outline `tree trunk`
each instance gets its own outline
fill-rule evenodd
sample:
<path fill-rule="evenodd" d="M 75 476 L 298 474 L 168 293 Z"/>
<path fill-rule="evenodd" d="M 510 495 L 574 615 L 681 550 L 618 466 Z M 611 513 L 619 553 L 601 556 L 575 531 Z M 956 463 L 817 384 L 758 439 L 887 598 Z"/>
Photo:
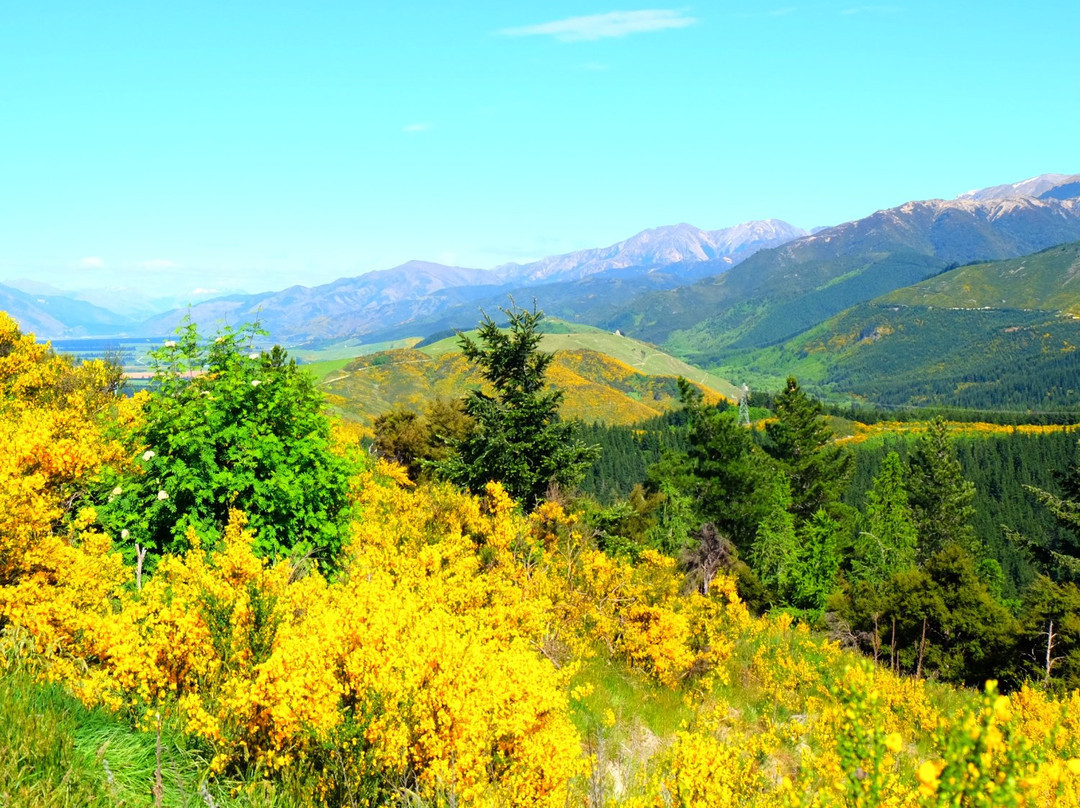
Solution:
<path fill-rule="evenodd" d="M 1047 644 L 1045 664 L 1045 670 L 1044 687 L 1048 688 L 1050 683 L 1052 667 L 1054 660 L 1052 656 L 1055 635 L 1053 629 L 1053 621 L 1050 619 L 1047 635 L 1048 639 Z"/>
<path fill-rule="evenodd" d="M 919 645 L 916 674 L 915 673 L 916 678 L 921 678 L 925 651 L 928 620 L 928 618 L 924 617 L 922 629 L 922 635 Z"/>
<path fill-rule="evenodd" d="M 890 648 L 890 658 L 891 668 L 894 673 L 898 671 L 897 643 L 896 634 L 896 619 L 894 615 L 892 619 L 892 628 Z"/>

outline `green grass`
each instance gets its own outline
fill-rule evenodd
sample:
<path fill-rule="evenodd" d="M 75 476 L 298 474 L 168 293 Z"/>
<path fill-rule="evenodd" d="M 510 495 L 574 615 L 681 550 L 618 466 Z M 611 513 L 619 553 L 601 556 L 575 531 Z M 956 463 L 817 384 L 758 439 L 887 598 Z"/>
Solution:
<path fill-rule="evenodd" d="M 682 691 L 662 687 L 602 652 L 585 662 L 571 686 L 592 685 L 592 693 L 575 703 L 571 717 L 583 737 L 604 724 L 606 712 L 610 709 L 616 718 L 615 734 L 621 737 L 627 735 L 636 727 L 644 727 L 658 737 L 668 737 L 695 713 L 684 703 Z"/>
<path fill-rule="evenodd" d="M 299 361 L 316 368 L 326 363 L 332 363 L 338 360 L 344 360 L 343 364 L 357 357 L 377 352 L 401 348 L 410 348 L 421 341 L 421 337 L 409 337 L 401 339 L 372 343 L 364 343 L 354 339 L 345 340 L 329 344 L 317 349 L 301 348 L 289 348 L 289 353 Z"/>
<path fill-rule="evenodd" d="M 154 787 L 158 765 L 158 733 L 136 731 L 103 709 L 87 709 L 59 685 L 38 683 L 28 672 L 18 671 L 0 675 L 0 808 L 115 808 L 154 805 Z M 209 754 L 188 739 L 175 727 L 166 723 L 161 735 L 162 805 L 172 808 L 204 808 L 212 804 L 222 808 L 293 808 L 314 805 L 312 784 L 303 780 L 274 784 L 257 776 L 209 781 Z"/>
<path fill-rule="evenodd" d="M 356 357 L 349 357 L 330 360 L 324 360 L 304 365 L 304 368 L 315 378 L 316 382 L 322 382 L 334 375 L 340 373 Z"/>

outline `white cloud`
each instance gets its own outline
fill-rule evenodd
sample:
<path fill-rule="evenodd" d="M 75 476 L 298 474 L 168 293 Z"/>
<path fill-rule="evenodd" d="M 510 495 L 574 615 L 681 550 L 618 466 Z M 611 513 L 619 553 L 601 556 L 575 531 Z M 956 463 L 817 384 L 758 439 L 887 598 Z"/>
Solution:
<path fill-rule="evenodd" d="M 898 12 L 900 9 L 895 6 L 873 5 L 853 7 L 840 11 L 844 15 L 867 14 L 890 14 Z"/>
<path fill-rule="evenodd" d="M 152 270 L 168 269 L 173 268 L 176 266 L 173 262 L 166 259 L 151 259 L 142 262 L 140 265 L 143 269 Z"/>
<path fill-rule="evenodd" d="M 401 131 L 408 133 L 415 133 L 428 131 L 431 127 L 430 123 L 423 122 L 418 123 L 413 123 L 403 126 Z"/>
<path fill-rule="evenodd" d="M 668 9 L 653 9 L 634 11 L 614 11 L 602 14 L 574 17 L 528 26 L 502 29 L 496 33 L 506 36 L 532 36 L 537 35 L 552 36 L 563 42 L 593 41 L 605 38 L 621 37 L 632 34 L 687 27 L 696 24 L 698 20 L 679 11 Z"/>
<path fill-rule="evenodd" d="M 191 290 L 190 294 L 197 295 L 206 295 L 219 294 L 219 289 L 199 287 Z"/>
<path fill-rule="evenodd" d="M 84 257 L 79 262 L 79 267 L 93 269 L 105 267 L 105 261 L 99 257 Z"/>

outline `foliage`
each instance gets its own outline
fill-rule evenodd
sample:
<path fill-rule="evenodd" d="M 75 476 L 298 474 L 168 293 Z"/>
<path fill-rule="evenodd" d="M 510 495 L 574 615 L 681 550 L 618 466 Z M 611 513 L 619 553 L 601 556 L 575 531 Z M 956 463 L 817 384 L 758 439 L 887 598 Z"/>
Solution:
<path fill-rule="evenodd" d="M 532 509 L 552 486 L 571 489 L 578 484 L 598 451 L 573 438 L 574 426 L 557 418 L 562 392 L 548 389 L 544 375 L 554 356 L 538 350 L 542 335 L 538 328 L 544 313 L 516 308 L 503 311 L 509 318 L 509 331 L 504 331 L 487 315 L 479 327 L 478 343 L 463 335 L 460 342 L 464 356 L 479 366 L 486 381 L 493 387 L 494 396 L 475 389 L 465 398 L 465 411 L 476 422 L 476 430 L 455 445 L 457 452 L 437 467 L 442 476 L 480 492 L 489 481 L 498 480 L 527 508 Z"/>
<path fill-rule="evenodd" d="M 893 573 L 915 566 L 918 534 L 910 508 L 904 482 L 904 471 L 901 459 L 896 452 L 889 452 L 867 495 L 866 508 L 855 544 L 852 564 L 854 578 L 868 581 L 873 586 L 881 586 Z"/>
<path fill-rule="evenodd" d="M 1045 510 L 1053 517 L 1060 529 L 1061 538 L 1049 537 L 1039 541 L 1027 540 L 1027 544 L 1039 562 L 1055 576 L 1075 579 L 1080 576 L 1080 462 L 1074 461 L 1058 477 L 1058 487 L 1061 493 L 1030 485 L 1025 488 Z"/>
<path fill-rule="evenodd" d="M 257 531 L 259 552 L 266 554 L 311 553 L 331 565 L 344 541 L 350 464 L 331 449 L 329 425 L 322 412 L 323 400 L 310 379 L 280 347 L 258 353 L 249 346 L 258 332 L 252 327 L 238 331 L 227 329 L 207 343 L 201 340 L 193 322 L 181 327 L 178 337 L 153 353 L 156 392 L 146 400 L 142 419 L 128 439 L 135 466 L 104 475 L 98 505 L 100 518 L 114 535 L 158 553 L 183 551 L 188 545 L 188 528 L 194 528 L 209 542 L 222 533 L 232 508 L 242 508 Z"/>
<path fill-rule="evenodd" d="M 630 502 L 583 515 L 548 500 L 525 515 L 497 482 L 472 495 L 436 481 L 412 482 L 403 468 L 379 460 L 354 479 L 355 502 L 335 577 L 287 560 L 260 558 L 257 534 L 234 509 L 221 531 L 188 529 L 183 553 L 165 553 L 141 582 L 112 546 L 84 497 L 103 467 L 120 468 L 132 453 L 109 435 L 128 431 L 139 410 L 104 387 L 71 385 L 70 379 L 98 379 L 12 332 L 0 362 L 7 455 L 0 455 L 4 483 L 0 530 L 8 572 L 0 586 L 0 659 L 10 670 L 0 677 L 0 721 L 19 767 L 0 787 L 63 781 L 80 800 L 147 801 L 147 788 L 116 794 L 87 768 L 106 760 L 118 783 L 143 778 L 158 733 L 192 753 L 165 797 L 171 804 L 211 803 L 182 789 L 190 770 L 218 805 L 500 805 L 681 806 L 1080 804 L 1080 695 L 1031 686 L 1043 623 L 1060 620 L 1054 677 L 1075 677 L 1075 589 L 1043 579 L 1027 592 L 1019 623 L 995 596 L 985 564 L 954 542 L 876 584 L 839 576 L 844 531 L 825 509 L 796 526 L 783 475 L 769 476 L 764 510 L 790 560 L 787 600 L 810 611 L 838 584 L 836 639 L 868 646 L 885 666 L 870 666 L 785 611 L 754 619 L 736 591 L 734 549 L 720 530 L 703 529 L 672 474 L 659 492 L 639 489 Z M 890 458 L 868 503 L 897 502 L 896 458 Z M 684 566 L 655 548 L 691 532 L 685 563 L 697 574 L 689 588 Z M 995 671 L 1007 671 L 1008 698 L 989 685 L 979 694 L 941 682 L 979 686 Z M 94 722 L 110 723 L 99 744 L 79 739 Z M 42 692 L 28 674 L 55 681 Z M 86 705 L 71 706 L 61 686 Z"/>
<path fill-rule="evenodd" d="M 797 567 L 799 562 L 799 547 L 794 518 L 790 511 L 791 502 L 790 485 L 786 477 L 777 475 L 771 483 L 768 510 L 764 519 L 759 523 L 750 555 L 751 562 L 761 581 L 772 591 L 779 602 L 789 603 L 796 586 Z"/>
<path fill-rule="evenodd" d="M 832 431 L 821 415 L 821 404 L 806 395 L 794 377 L 788 377 L 784 390 L 775 399 L 776 420 L 766 424 L 765 431 L 768 438 L 765 449 L 778 463 L 790 480 L 793 512 L 798 523 L 807 522 L 820 509 L 832 510 L 839 499 L 849 470 L 850 458 L 843 448 L 831 442 L 833 437 Z"/>
<path fill-rule="evenodd" d="M 417 480 L 435 463 L 446 460 L 453 451 L 453 446 L 466 439 L 475 425 L 465 412 L 462 402 L 437 398 L 428 403 L 423 413 L 417 413 L 400 406 L 375 418 L 373 447 L 379 455 L 406 468 L 411 479 Z"/>
<path fill-rule="evenodd" d="M 926 432 L 916 443 L 908 461 L 908 484 L 909 500 L 919 539 L 919 548 L 923 557 L 928 557 L 953 543 L 972 553 L 977 547 L 971 522 L 974 512 L 972 505 L 976 488 L 965 478 L 950 439 L 945 422 L 939 418 L 931 422 Z"/>
<path fill-rule="evenodd" d="M 732 539 L 737 546 L 748 547 L 765 506 L 760 491 L 760 484 L 765 478 L 765 471 L 755 449 L 751 433 L 737 423 L 732 409 L 725 404 L 716 406 L 707 404 L 699 390 L 684 380 L 680 380 L 680 389 L 689 423 L 688 448 L 685 453 L 671 453 L 649 470 L 650 484 L 655 490 L 670 485 L 694 498 L 699 519 L 713 523 L 719 531 Z"/>

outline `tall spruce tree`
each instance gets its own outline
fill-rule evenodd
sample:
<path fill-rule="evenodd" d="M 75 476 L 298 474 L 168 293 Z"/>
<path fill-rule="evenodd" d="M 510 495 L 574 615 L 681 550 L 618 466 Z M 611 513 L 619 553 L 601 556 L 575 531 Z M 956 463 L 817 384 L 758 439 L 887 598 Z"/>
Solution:
<path fill-rule="evenodd" d="M 538 327 L 544 312 L 513 307 L 502 310 L 510 322 L 504 331 L 486 313 L 479 326 L 477 342 L 462 333 L 459 343 L 466 358 L 478 365 L 485 380 L 493 387 L 494 395 L 472 389 L 465 399 L 465 411 L 475 422 L 475 429 L 455 444 L 456 453 L 435 466 L 441 475 L 478 493 L 490 481 L 500 481 L 511 495 L 530 511 L 552 487 L 571 488 L 577 485 L 598 455 L 598 447 L 587 446 L 575 437 L 573 424 L 559 420 L 558 411 L 563 392 L 548 388 L 545 373 L 555 354 L 540 351 L 542 335 Z"/>
<path fill-rule="evenodd" d="M 916 560 L 918 535 L 904 483 L 905 472 L 902 461 L 896 452 L 890 452 L 886 457 L 868 493 L 866 506 L 855 541 L 855 557 L 852 562 L 854 577 L 878 585 L 884 583 L 892 574 L 913 567 Z"/>
<path fill-rule="evenodd" d="M 689 447 L 686 453 L 672 453 L 649 470 L 650 485 L 659 491 L 667 484 L 693 496 L 700 521 L 712 523 L 739 547 L 748 547 L 767 508 L 761 464 L 756 456 L 753 439 L 749 430 L 739 425 L 730 409 L 706 404 L 701 391 L 685 379 L 679 378 L 680 395 L 689 420 Z"/>
<path fill-rule="evenodd" d="M 1066 472 L 1059 475 L 1058 481 L 1061 494 L 1033 486 L 1025 486 L 1026 490 L 1034 496 L 1037 501 L 1047 509 L 1062 530 L 1057 537 L 1045 537 L 1040 541 L 1035 541 L 1015 533 L 1010 533 L 1010 537 L 1021 542 L 1049 576 L 1058 580 L 1080 580 L 1080 459 L 1069 466 Z"/>
<path fill-rule="evenodd" d="M 822 414 L 821 404 L 804 393 L 794 377 L 788 377 L 785 388 L 774 400 L 776 419 L 766 425 L 767 442 L 765 449 L 778 463 L 790 480 L 793 512 L 799 525 L 806 522 L 821 508 L 831 512 L 839 500 L 849 473 L 851 458 L 845 450 L 832 442 L 833 433 Z"/>
<path fill-rule="evenodd" d="M 828 597 L 835 589 L 842 558 L 839 545 L 841 525 L 823 509 L 819 509 L 796 533 L 799 542 L 794 584 L 791 600 L 793 606 L 806 609 L 820 609 L 824 606 Z"/>
<path fill-rule="evenodd" d="M 973 526 L 975 486 L 963 477 L 962 468 L 950 439 L 945 421 L 939 417 L 932 421 L 927 431 L 916 443 L 908 459 L 908 487 L 909 501 L 918 533 L 919 556 L 925 559 L 951 544 L 956 544 L 973 554 L 977 554 L 977 542 Z"/>
<path fill-rule="evenodd" d="M 790 512 L 791 499 L 789 482 L 784 475 L 776 475 L 768 488 L 768 506 L 766 514 L 758 526 L 750 555 L 751 565 L 761 581 L 770 591 L 777 602 L 788 603 L 794 590 L 799 552 L 799 545 L 795 529 L 794 517 Z"/>

